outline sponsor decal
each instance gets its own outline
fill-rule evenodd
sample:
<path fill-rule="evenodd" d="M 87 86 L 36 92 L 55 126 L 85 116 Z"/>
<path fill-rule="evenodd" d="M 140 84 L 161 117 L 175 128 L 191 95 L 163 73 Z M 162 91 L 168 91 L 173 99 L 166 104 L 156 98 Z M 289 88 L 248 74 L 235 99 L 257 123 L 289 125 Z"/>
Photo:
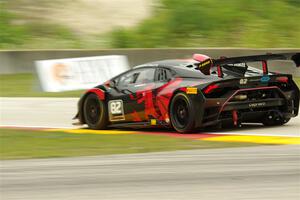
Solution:
<path fill-rule="evenodd" d="M 72 74 L 69 68 L 66 64 L 60 63 L 55 63 L 52 67 L 52 71 L 53 79 L 58 83 L 62 85 L 63 85 L 67 84 L 68 80 L 72 79 Z"/>
<path fill-rule="evenodd" d="M 263 83 L 265 83 L 269 82 L 270 78 L 269 76 L 264 76 L 259 80 Z"/>
<path fill-rule="evenodd" d="M 266 102 L 261 102 L 259 103 L 250 103 L 249 106 L 251 108 L 262 107 L 266 105 Z"/>
<path fill-rule="evenodd" d="M 157 120 L 155 119 L 151 119 L 150 122 L 151 125 L 156 125 L 157 124 Z"/>
<path fill-rule="evenodd" d="M 123 101 L 121 100 L 112 100 L 108 102 L 109 117 L 110 121 L 118 121 L 125 120 L 123 104 Z"/>
<path fill-rule="evenodd" d="M 187 87 L 186 90 L 186 94 L 197 94 L 198 92 L 197 88 L 195 87 Z"/>
<path fill-rule="evenodd" d="M 208 59 L 204 61 L 200 63 L 199 63 L 198 67 L 201 68 L 210 66 L 209 67 L 213 66 L 212 65 L 212 60 L 210 59 Z"/>

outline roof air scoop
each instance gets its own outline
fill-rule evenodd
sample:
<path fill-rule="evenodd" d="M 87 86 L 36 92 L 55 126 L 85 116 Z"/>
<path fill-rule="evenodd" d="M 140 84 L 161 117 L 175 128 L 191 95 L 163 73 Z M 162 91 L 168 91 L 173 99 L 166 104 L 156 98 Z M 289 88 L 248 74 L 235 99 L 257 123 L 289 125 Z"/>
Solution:
<path fill-rule="evenodd" d="M 210 59 L 210 57 L 206 55 L 202 54 L 193 54 L 193 59 L 197 61 L 201 62 L 205 60 Z"/>

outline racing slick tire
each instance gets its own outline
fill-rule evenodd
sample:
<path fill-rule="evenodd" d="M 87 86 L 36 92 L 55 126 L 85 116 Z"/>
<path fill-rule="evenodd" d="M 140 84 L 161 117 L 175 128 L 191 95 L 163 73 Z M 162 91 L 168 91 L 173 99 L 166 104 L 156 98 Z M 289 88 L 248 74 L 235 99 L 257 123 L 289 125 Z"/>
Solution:
<path fill-rule="evenodd" d="M 170 119 L 172 126 L 177 132 L 184 133 L 193 132 L 195 127 L 195 106 L 194 106 L 192 101 L 189 96 L 184 93 L 177 93 L 172 99 L 170 106 Z"/>
<path fill-rule="evenodd" d="M 262 125 L 269 126 L 278 126 L 286 124 L 290 119 L 291 118 L 284 118 L 280 112 L 275 110 L 273 111 L 269 111 L 265 117 L 262 122 L 264 124 Z"/>
<path fill-rule="evenodd" d="M 106 107 L 104 102 L 100 100 L 96 94 L 92 93 L 86 97 L 86 98 L 84 102 L 83 109 L 85 121 L 89 128 L 94 129 L 104 129 L 107 127 L 108 121 L 107 107 Z"/>

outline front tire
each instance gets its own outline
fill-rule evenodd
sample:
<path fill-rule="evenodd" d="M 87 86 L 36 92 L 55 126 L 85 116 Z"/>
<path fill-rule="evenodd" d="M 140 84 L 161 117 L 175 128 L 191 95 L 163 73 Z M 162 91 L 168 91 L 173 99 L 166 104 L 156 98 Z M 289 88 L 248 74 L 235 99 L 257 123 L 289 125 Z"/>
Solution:
<path fill-rule="evenodd" d="M 104 103 L 104 102 L 100 100 L 96 94 L 92 93 L 85 98 L 83 110 L 84 112 L 85 121 L 89 128 L 94 129 L 104 129 L 107 127 L 108 121 L 107 112 L 107 108 Z"/>
<path fill-rule="evenodd" d="M 189 96 L 184 93 L 177 93 L 173 98 L 170 105 L 170 117 L 171 123 L 173 127 L 177 132 L 184 133 L 190 132 L 194 131 L 195 121 L 195 109 L 192 101 Z"/>

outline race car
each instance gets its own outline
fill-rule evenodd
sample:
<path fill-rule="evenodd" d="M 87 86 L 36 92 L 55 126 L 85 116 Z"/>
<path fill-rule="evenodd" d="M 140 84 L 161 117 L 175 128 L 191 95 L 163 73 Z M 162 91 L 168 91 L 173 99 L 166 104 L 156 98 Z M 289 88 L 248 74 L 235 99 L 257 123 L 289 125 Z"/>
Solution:
<path fill-rule="evenodd" d="M 137 66 L 86 92 L 80 99 L 78 105 L 78 112 L 75 117 L 82 124 L 87 124 L 90 129 L 102 129 L 118 127 L 170 127 L 181 133 L 186 133 L 212 126 L 221 127 L 228 125 L 239 126 L 243 123 L 261 123 L 267 126 L 282 125 L 286 123 L 293 117 L 298 116 L 299 106 L 299 89 L 289 74 L 281 74 L 268 71 L 268 62 L 274 60 L 292 60 L 298 68 L 300 64 L 300 53 L 283 53 L 281 54 L 269 54 L 213 59 L 205 55 L 199 54 L 194 54 L 192 59 L 180 59 L 157 61 Z M 248 65 L 253 62 L 261 64 L 262 70 Z"/>

